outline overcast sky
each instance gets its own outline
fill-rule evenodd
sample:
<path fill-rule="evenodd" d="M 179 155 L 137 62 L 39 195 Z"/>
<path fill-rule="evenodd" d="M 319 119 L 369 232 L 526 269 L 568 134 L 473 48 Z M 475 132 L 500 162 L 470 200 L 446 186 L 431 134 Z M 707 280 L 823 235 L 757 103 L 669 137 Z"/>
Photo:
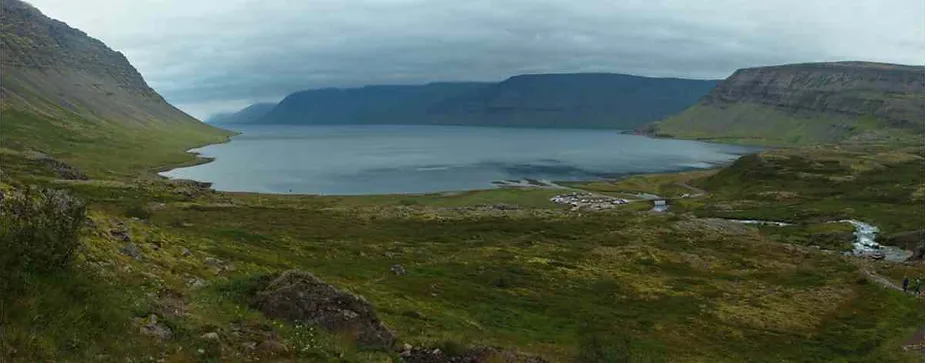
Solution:
<path fill-rule="evenodd" d="M 305 0 L 27 0 L 43 12 L 84 31 L 125 54 L 147 81 L 173 104 L 202 119 L 214 112 L 235 110 L 259 101 L 277 101 L 293 91 L 310 88 L 358 86 L 369 84 L 408 84 L 455 80 L 493 81 L 524 73 L 608 71 L 640 75 L 697 78 L 724 78 L 737 68 L 795 62 L 847 60 L 863 60 L 913 64 L 925 62 L 925 0 L 601 0 Z"/>

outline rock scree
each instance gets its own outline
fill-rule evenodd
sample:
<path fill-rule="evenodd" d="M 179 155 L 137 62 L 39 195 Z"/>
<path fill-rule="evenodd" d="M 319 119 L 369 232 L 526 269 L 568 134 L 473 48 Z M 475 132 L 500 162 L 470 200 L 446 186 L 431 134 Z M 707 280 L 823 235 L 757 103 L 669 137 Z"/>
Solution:
<path fill-rule="evenodd" d="M 379 320 L 373 306 L 362 297 L 339 290 L 308 272 L 296 270 L 289 270 L 272 279 L 256 296 L 256 306 L 268 317 L 295 322 L 313 324 L 329 331 L 352 336 L 357 344 L 367 347 L 392 348 L 396 341 L 395 334 Z"/>

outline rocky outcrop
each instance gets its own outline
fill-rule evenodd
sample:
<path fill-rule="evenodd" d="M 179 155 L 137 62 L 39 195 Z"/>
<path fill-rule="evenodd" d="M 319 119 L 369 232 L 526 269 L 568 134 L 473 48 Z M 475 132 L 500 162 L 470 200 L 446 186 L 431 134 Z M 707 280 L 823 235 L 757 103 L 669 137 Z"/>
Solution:
<path fill-rule="evenodd" d="M 86 180 L 89 178 L 78 169 L 70 165 L 45 154 L 38 152 L 29 152 L 24 155 L 27 159 L 37 163 L 40 166 L 50 171 L 59 178 L 69 180 Z"/>
<path fill-rule="evenodd" d="M 257 307 L 266 315 L 272 318 L 315 325 L 336 333 L 350 335 L 360 346 L 384 348 L 390 348 L 397 342 L 394 333 L 379 320 L 373 306 L 362 297 L 341 291 L 319 279 L 309 272 L 291 270 L 283 273 L 268 283 L 257 295 Z"/>

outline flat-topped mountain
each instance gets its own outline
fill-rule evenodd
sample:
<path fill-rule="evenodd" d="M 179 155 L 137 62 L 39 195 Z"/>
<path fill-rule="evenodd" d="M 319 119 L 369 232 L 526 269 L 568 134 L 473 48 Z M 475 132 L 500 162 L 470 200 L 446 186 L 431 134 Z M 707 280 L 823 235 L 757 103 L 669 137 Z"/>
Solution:
<path fill-rule="evenodd" d="M 779 143 L 830 142 L 851 138 L 862 139 L 868 136 L 882 136 L 885 130 L 897 129 L 920 133 L 925 131 L 925 67 L 865 62 L 835 62 L 798 64 L 741 69 L 722 82 L 696 105 L 682 113 L 656 125 L 655 133 L 670 136 L 710 139 L 738 139 L 748 141 Z"/>
<path fill-rule="evenodd" d="M 463 125 L 522 127 L 630 128 L 658 120 L 680 111 L 693 104 L 715 86 L 717 81 L 643 77 L 619 74 L 597 73 L 578 73 L 574 74 L 543 74 L 515 76 L 498 83 L 454 82 L 407 86 L 369 86 L 360 88 L 308 90 L 290 94 L 265 116 L 254 122 L 263 124 L 384 124 Z"/>

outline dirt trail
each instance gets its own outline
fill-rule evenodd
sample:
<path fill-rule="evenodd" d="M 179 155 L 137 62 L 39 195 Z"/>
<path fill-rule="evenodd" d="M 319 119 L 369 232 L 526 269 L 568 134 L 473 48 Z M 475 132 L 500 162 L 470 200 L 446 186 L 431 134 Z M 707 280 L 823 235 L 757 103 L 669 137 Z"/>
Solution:
<path fill-rule="evenodd" d="M 898 285 L 890 281 L 886 278 L 874 273 L 865 267 L 863 266 L 858 266 L 864 275 L 868 277 L 871 281 L 875 282 L 884 287 L 898 291 L 902 292 L 902 288 Z"/>
<path fill-rule="evenodd" d="M 923 357 L 925 357 L 925 326 L 922 326 L 900 346 L 903 351 L 917 351 L 922 353 Z M 862 265 L 857 266 L 868 279 L 886 288 L 902 292 L 902 288 L 897 284 L 884 277 L 877 274 Z M 921 300 L 925 300 L 925 296 L 921 295 L 916 297 Z"/>

